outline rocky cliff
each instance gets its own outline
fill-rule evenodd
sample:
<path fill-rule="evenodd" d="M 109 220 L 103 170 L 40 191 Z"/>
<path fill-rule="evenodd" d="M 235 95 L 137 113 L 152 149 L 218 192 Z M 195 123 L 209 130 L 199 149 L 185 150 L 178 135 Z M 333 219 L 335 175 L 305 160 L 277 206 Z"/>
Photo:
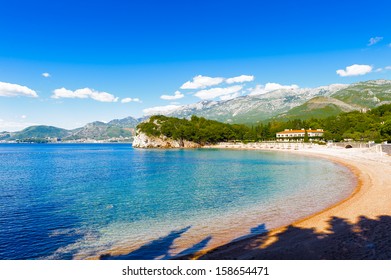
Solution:
<path fill-rule="evenodd" d="M 170 148 L 197 148 L 201 147 L 201 145 L 194 142 L 183 140 L 184 141 L 177 140 L 173 140 L 173 139 L 162 136 L 159 137 L 149 136 L 142 132 L 138 131 L 137 131 L 136 135 L 134 138 L 132 146 L 136 148 L 161 148 L 165 149 Z"/>

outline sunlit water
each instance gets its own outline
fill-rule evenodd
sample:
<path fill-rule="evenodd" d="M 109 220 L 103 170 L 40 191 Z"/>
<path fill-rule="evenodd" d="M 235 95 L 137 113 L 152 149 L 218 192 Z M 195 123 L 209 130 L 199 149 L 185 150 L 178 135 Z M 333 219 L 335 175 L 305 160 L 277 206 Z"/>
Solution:
<path fill-rule="evenodd" d="M 283 225 L 325 208 L 350 194 L 355 186 L 355 180 L 347 168 L 326 160 L 278 152 L 197 149 L 193 150 L 140 150 L 124 144 L 64 144 L 46 145 L 2 144 L 0 148 L 0 259 L 63 259 L 96 257 L 102 255 L 122 255 L 118 258 L 139 259 L 170 258 L 193 252 Z"/>

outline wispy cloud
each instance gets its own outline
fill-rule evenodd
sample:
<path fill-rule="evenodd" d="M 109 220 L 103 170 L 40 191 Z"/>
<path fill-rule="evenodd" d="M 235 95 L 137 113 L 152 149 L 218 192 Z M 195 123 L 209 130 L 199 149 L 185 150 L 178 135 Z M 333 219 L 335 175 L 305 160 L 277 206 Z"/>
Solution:
<path fill-rule="evenodd" d="M 33 90 L 25 86 L 3 82 L 0 82 L 0 96 L 7 97 L 25 96 L 30 97 L 38 97 L 37 93 Z"/>
<path fill-rule="evenodd" d="M 121 101 L 121 103 L 128 103 L 132 102 L 141 103 L 143 102 L 138 98 L 123 98 Z"/>
<path fill-rule="evenodd" d="M 18 131 L 30 126 L 37 125 L 37 123 L 25 122 L 13 121 L 9 121 L 1 119 L 0 120 L 0 132 L 3 131 L 7 131 L 11 132 Z"/>
<path fill-rule="evenodd" d="M 166 106 L 159 106 L 155 107 L 147 108 L 143 110 L 144 115 L 148 116 L 152 115 L 161 114 L 167 114 L 173 112 L 182 106 L 176 105 L 168 105 Z"/>
<path fill-rule="evenodd" d="M 369 46 L 370 46 L 374 45 L 383 40 L 383 37 L 380 37 L 376 36 L 378 37 L 373 37 L 369 39 L 368 47 Z"/>
<path fill-rule="evenodd" d="M 209 99 L 213 99 L 217 97 L 224 96 L 225 96 L 239 92 L 243 87 L 244 86 L 237 85 L 235 86 L 233 86 L 225 88 L 213 88 L 196 92 L 194 95 L 199 98 L 204 100 Z"/>
<path fill-rule="evenodd" d="M 240 76 L 234 77 L 226 79 L 226 83 L 230 84 L 235 83 L 239 83 L 250 82 L 254 80 L 254 76 L 250 75 L 242 75 Z"/>
<path fill-rule="evenodd" d="M 258 85 L 253 89 L 250 91 L 249 95 L 259 95 L 267 93 L 273 91 L 283 89 L 291 90 L 298 89 L 299 87 L 299 86 L 295 84 L 289 85 L 283 85 L 276 83 L 267 83 L 264 85 Z"/>
<path fill-rule="evenodd" d="M 173 94 L 175 95 L 164 95 L 160 96 L 161 99 L 166 100 L 174 100 L 183 98 L 185 96 L 179 91 L 177 91 Z"/>
<path fill-rule="evenodd" d="M 51 77 L 50 73 L 46 72 L 45 72 L 41 74 L 43 75 L 42 76 L 46 78 L 47 78 Z"/>
<path fill-rule="evenodd" d="M 96 91 L 92 89 L 88 88 L 78 89 L 74 91 L 66 89 L 67 88 L 59 88 L 61 89 L 56 89 L 53 91 L 53 95 L 51 97 L 55 99 L 66 98 L 76 98 L 85 99 L 90 98 L 97 101 L 104 102 L 117 102 L 119 98 L 109 93 Z"/>
<path fill-rule="evenodd" d="M 223 102 L 224 101 L 230 100 L 240 96 L 240 92 L 234 92 L 236 93 L 220 96 L 220 98 Z"/>
<path fill-rule="evenodd" d="M 335 72 L 340 76 L 343 77 L 351 76 L 355 76 L 364 75 L 369 73 L 372 72 L 373 68 L 372 66 L 368 65 L 363 65 L 353 64 L 355 65 L 348 66 L 344 69 L 346 70 L 340 69 Z"/>
<path fill-rule="evenodd" d="M 224 80 L 224 78 L 218 77 L 211 77 L 199 75 L 197 76 L 195 76 L 192 81 L 188 81 L 181 86 L 180 88 L 183 89 L 199 89 L 217 85 L 223 82 Z"/>

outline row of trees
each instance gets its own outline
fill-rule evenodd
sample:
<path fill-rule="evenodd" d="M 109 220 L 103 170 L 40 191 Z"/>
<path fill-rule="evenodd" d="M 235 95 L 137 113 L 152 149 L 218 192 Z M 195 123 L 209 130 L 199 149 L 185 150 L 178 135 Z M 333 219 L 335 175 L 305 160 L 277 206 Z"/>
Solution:
<path fill-rule="evenodd" d="M 276 133 L 288 129 L 314 129 L 321 128 L 325 130 L 324 139 L 327 140 L 341 141 L 344 139 L 352 139 L 355 141 L 373 141 L 377 142 L 386 141 L 391 141 L 391 104 L 386 104 L 371 110 L 366 113 L 362 113 L 357 111 L 346 113 L 324 119 L 316 119 L 302 120 L 298 119 L 294 120 L 284 121 L 273 120 L 265 123 L 249 124 L 228 124 L 206 119 L 202 117 L 192 116 L 190 120 L 163 116 L 153 116 L 146 122 L 140 123 L 137 128 L 148 135 L 153 136 L 159 136 L 161 135 L 178 140 L 187 140 L 202 144 L 222 142 L 237 140 L 242 141 L 260 141 L 275 140 Z"/>

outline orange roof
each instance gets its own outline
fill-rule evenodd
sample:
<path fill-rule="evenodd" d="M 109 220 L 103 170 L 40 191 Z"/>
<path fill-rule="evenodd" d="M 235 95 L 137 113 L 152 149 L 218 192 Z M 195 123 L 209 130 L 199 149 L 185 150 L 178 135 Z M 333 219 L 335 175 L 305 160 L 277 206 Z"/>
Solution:
<path fill-rule="evenodd" d="M 307 133 L 322 133 L 325 131 L 321 130 L 322 131 L 315 130 L 289 130 L 287 131 L 277 132 L 277 134 L 284 134 L 299 133 L 305 133 L 305 131 L 307 131 Z"/>

